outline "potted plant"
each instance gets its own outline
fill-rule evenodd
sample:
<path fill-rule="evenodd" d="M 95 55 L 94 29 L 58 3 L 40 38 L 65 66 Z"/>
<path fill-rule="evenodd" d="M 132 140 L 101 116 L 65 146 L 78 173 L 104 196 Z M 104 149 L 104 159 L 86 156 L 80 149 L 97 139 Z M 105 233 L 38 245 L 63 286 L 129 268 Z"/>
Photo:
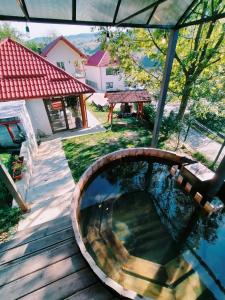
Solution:
<path fill-rule="evenodd" d="M 15 160 L 12 164 L 12 169 L 13 173 L 12 171 L 13 179 L 16 180 L 20 180 L 22 177 L 22 172 L 23 168 L 24 158 L 23 156 L 17 156 L 16 158 L 15 156 Z"/>

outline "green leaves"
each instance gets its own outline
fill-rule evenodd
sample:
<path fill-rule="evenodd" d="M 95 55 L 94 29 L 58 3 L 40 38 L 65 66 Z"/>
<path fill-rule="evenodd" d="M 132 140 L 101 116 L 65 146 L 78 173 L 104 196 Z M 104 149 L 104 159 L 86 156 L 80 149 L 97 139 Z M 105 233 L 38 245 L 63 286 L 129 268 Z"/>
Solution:
<path fill-rule="evenodd" d="M 223 67 L 225 60 L 225 38 L 224 23 L 218 21 L 215 23 L 210 23 L 187 27 L 180 30 L 172 72 L 169 87 L 168 99 L 175 100 L 180 100 L 182 109 L 178 116 L 182 119 L 187 105 L 190 99 L 197 100 L 206 97 L 209 102 L 218 102 L 222 101 L 225 80 Z M 119 59 L 121 67 L 125 74 L 127 82 L 131 85 L 141 85 L 157 96 L 159 93 L 163 69 L 165 62 L 169 35 L 168 31 L 152 29 L 150 30 L 136 28 L 127 30 L 123 29 L 114 30 L 108 42 L 104 44 L 105 49 L 109 50 L 112 56 Z M 157 67 L 147 67 L 140 63 L 142 57 L 148 58 L 156 62 Z M 203 1 L 204 3 L 197 8 L 196 13 L 208 13 L 207 1 Z"/>

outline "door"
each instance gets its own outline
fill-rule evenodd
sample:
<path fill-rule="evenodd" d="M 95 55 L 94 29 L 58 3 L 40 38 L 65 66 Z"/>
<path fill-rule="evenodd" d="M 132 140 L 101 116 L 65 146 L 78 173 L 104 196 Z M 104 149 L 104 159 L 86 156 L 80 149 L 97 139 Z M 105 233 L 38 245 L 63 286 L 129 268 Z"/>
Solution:
<path fill-rule="evenodd" d="M 50 123 L 53 133 L 69 129 L 66 113 L 65 108 L 64 102 L 62 99 L 58 99 L 52 100 L 49 99 L 44 101 L 46 109 Z"/>

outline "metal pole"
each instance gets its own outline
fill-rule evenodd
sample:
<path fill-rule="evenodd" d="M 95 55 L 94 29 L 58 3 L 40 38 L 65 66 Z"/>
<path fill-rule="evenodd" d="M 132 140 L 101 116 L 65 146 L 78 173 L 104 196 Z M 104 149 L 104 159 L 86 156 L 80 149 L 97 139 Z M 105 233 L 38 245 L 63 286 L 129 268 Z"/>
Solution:
<path fill-rule="evenodd" d="M 219 158 L 221 153 L 222 153 L 222 151 L 225 146 L 225 139 L 215 159 L 212 165 L 213 166 L 214 166 Z"/>
<path fill-rule="evenodd" d="M 161 86 L 161 89 L 157 108 L 157 112 L 155 121 L 154 126 L 153 135 L 151 145 L 153 147 L 157 147 L 158 140 L 159 136 L 159 133 L 163 115 L 165 104 L 168 89 L 170 78 L 173 62 L 175 54 L 176 46 L 178 38 L 178 35 L 179 31 L 177 30 L 171 30 L 168 47 L 166 59 Z"/>
<path fill-rule="evenodd" d="M 29 211 L 29 207 L 28 206 L 18 191 L 18 190 L 8 171 L 2 163 L 0 163 L 0 181 L 4 183 L 8 190 L 15 200 L 23 212 L 25 212 Z"/>
<path fill-rule="evenodd" d="M 222 187 L 225 181 L 225 156 L 224 156 L 217 169 L 213 178 L 209 184 L 207 190 L 206 188 L 205 197 L 204 196 L 203 199 L 204 202 L 212 200 L 213 197 L 216 196 Z"/>

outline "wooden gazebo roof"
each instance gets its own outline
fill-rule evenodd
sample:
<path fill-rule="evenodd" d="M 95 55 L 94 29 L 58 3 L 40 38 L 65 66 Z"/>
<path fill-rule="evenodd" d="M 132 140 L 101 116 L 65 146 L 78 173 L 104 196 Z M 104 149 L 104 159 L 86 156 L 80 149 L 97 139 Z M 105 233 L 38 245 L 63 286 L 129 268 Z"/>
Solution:
<path fill-rule="evenodd" d="M 104 97 L 109 99 L 107 100 L 109 104 L 126 103 L 131 103 L 150 102 L 156 99 L 151 95 L 146 91 L 148 90 L 137 90 L 131 91 L 133 90 L 128 90 L 126 91 L 120 91 L 106 92 Z"/>

